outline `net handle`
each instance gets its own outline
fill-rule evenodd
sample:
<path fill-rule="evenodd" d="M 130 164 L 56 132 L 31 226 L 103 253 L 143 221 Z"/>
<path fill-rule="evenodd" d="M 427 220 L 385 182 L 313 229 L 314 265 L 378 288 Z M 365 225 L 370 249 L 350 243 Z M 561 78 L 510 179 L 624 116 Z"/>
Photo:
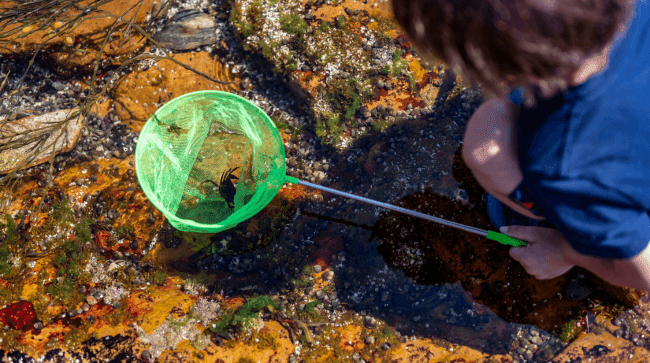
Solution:
<path fill-rule="evenodd" d="M 337 195 L 366 203 L 412 216 L 455 228 L 482 236 L 500 243 L 506 245 L 517 247 L 527 246 L 527 242 L 493 231 L 488 231 L 474 227 L 469 226 L 450 221 L 437 217 L 386 203 L 344 192 L 305 181 L 286 175 L 285 182 L 309 187 Z"/>

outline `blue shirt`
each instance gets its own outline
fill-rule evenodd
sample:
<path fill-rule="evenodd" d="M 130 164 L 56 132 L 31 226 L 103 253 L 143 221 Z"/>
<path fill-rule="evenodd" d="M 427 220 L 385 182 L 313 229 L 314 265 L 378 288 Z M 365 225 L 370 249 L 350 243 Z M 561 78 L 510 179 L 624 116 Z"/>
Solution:
<path fill-rule="evenodd" d="M 517 124 L 518 130 L 517 142 L 519 163 L 524 177 L 523 186 L 534 203 L 536 212 L 541 214 L 561 231 L 575 250 L 583 254 L 612 259 L 630 258 L 641 252 L 650 240 L 650 92 L 650 4 L 641 0 L 637 3 L 626 32 L 613 42 L 607 67 L 584 83 L 550 99 L 538 100 L 535 107 L 529 109 L 522 107 Z M 509 98 L 520 105 L 522 96 L 516 90 Z"/>

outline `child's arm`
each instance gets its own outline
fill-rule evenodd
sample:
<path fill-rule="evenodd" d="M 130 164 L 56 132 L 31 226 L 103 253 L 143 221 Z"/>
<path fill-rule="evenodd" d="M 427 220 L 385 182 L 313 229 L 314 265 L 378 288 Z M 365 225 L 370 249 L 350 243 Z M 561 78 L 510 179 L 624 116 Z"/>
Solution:
<path fill-rule="evenodd" d="M 528 241 L 530 245 L 520 248 L 512 248 L 509 253 L 516 260 L 532 275 L 540 279 L 550 279 L 565 273 L 575 265 L 582 267 L 592 272 L 601 278 L 615 285 L 630 287 L 641 290 L 650 291 L 650 247 L 646 247 L 642 252 L 629 259 L 606 259 L 585 255 L 575 251 L 561 233 L 554 229 L 538 227 L 509 226 L 506 234 L 510 236 Z"/>

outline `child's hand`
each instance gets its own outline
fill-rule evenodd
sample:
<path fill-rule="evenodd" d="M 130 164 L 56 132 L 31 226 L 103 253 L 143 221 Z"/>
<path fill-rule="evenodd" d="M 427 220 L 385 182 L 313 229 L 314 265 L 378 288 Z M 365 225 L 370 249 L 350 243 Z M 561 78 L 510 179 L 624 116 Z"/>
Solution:
<path fill-rule="evenodd" d="M 511 257 L 518 261 L 526 270 L 531 275 L 539 279 L 552 279 L 569 271 L 575 265 L 568 260 L 566 252 L 567 248 L 571 248 L 568 242 L 559 231 L 551 228 L 519 226 L 509 226 L 506 231 L 501 231 L 505 234 L 528 242 L 528 246 L 522 247 L 511 248 L 510 253 Z"/>

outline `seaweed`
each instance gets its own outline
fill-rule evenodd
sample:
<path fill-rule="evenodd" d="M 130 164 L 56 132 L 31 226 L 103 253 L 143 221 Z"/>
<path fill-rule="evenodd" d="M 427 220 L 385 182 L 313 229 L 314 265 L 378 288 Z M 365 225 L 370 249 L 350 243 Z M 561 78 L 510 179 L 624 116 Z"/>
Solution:
<path fill-rule="evenodd" d="M 292 34 L 296 34 L 300 35 L 304 33 L 307 26 L 306 21 L 297 13 L 292 14 L 284 14 L 280 15 L 279 21 L 280 23 L 280 27 L 282 30 Z"/>
<path fill-rule="evenodd" d="M 269 296 L 265 295 L 252 297 L 237 310 L 226 314 L 209 328 L 215 333 L 222 332 L 231 327 L 239 331 L 250 325 L 253 320 L 259 317 L 259 313 L 265 308 L 274 311 L 279 309 L 279 305 L 272 300 Z"/>

